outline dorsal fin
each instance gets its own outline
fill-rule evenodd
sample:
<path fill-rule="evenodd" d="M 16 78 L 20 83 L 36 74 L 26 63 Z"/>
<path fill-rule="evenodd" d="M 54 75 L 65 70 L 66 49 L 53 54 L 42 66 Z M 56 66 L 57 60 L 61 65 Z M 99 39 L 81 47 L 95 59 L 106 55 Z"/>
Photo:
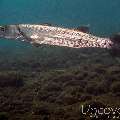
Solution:
<path fill-rule="evenodd" d="M 50 23 L 43 23 L 42 25 L 48 26 L 52 26 L 52 24 Z"/>
<path fill-rule="evenodd" d="M 82 25 L 84 26 L 80 26 L 74 29 L 74 30 L 79 31 L 86 33 L 87 33 L 91 32 L 89 30 L 89 25 Z"/>

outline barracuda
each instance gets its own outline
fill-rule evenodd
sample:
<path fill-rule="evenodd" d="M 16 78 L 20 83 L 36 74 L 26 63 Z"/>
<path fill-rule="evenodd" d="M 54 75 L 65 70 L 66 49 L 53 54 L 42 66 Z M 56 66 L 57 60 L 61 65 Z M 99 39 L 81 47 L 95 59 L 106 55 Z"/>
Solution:
<path fill-rule="evenodd" d="M 54 27 L 46 24 L 44 25 L 39 25 L 23 24 L 19 24 L 17 25 L 10 25 L 0 26 L 0 36 L 1 38 L 14 39 L 18 39 L 29 42 L 32 44 L 47 44 L 52 45 L 63 46 L 75 48 L 76 48 L 95 47 L 111 49 L 117 49 L 117 51 L 120 47 L 120 45 L 117 44 L 120 42 L 115 42 L 115 40 L 110 38 L 104 38 L 95 36 L 89 33 L 86 33 L 79 30 L 64 28 L 58 27 Z"/>

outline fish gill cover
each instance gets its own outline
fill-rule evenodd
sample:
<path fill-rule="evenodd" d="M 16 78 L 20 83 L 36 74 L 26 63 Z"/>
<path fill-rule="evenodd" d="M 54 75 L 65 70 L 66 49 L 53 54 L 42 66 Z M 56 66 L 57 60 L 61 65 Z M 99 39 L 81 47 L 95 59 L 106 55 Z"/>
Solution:
<path fill-rule="evenodd" d="M 118 49 L 110 52 L 106 49 L 96 48 L 86 48 L 78 49 L 54 46 L 44 45 L 39 46 L 41 47 L 36 47 L 26 42 L 18 41 L 13 39 L 9 40 L 0 38 L 0 119 L 5 120 L 15 120 L 19 119 L 24 120 L 56 120 L 91 120 L 96 119 L 105 120 L 109 119 L 111 120 L 115 119 L 119 119 L 120 115 L 120 58 L 116 54 L 118 55 L 119 53 Z M 115 43 L 115 48 L 119 46 L 119 33 L 113 36 L 111 35 L 120 32 L 120 13 L 119 15 L 120 7 L 120 0 L 91 0 L 74 0 L 76 1 L 68 0 L 28 0 L 17 0 L 13 1 L 5 0 L 0 0 L 0 26 L 6 25 L 19 24 L 40 24 L 45 23 L 52 24 L 52 26 L 76 29 L 80 26 L 88 26 L 89 24 L 90 33 L 96 36 L 105 37 L 109 38 Z"/>

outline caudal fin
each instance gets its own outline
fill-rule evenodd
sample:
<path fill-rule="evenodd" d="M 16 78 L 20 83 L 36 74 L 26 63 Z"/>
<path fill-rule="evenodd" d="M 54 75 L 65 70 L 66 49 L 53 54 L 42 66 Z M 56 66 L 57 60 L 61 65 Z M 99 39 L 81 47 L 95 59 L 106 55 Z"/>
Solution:
<path fill-rule="evenodd" d="M 113 43 L 111 47 L 112 49 L 110 51 L 113 56 L 117 56 L 120 57 L 120 33 L 118 33 L 113 35 L 110 37 L 110 38 Z"/>

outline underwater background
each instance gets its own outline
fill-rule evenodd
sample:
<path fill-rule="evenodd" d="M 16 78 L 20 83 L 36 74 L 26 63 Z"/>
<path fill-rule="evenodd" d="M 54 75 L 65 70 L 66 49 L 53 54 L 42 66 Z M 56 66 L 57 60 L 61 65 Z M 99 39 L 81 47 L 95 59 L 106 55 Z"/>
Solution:
<path fill-rule="evenodd" d="M 34 24 L 48 23 L 52 24 L 56 26 L 75 28 L 80 26 L 83 25 L 89 25 L 90 27 L 90 32 L 93 34 L 100 36 L 111 36 L 111 35 L 119 32 L 120 30 L 120 15 L 119 13 L 120 9 L 119 4 L 120 6 L 120 1 L 118 0 L 112 1 L 114 0 L 91 0 L 93 1 L 87 0 L 74 0 L 76 1 L 70 0 L 34 0 L 12 0 L 14 1 L 6 0 L 0 0 L 0 25 L 9 24 L 29 23 Z M 29 44 L 19 43 L 21 42 L 5 40 L 1 39 L 0 42 L 0 47 L 1 51 L 14 53 L 15 51 L 20 50 L 20 51 L 26 49 L 29 51 L 29 49 L 34 49 Z"/>
<path fill-rule="evenodd" d="M 101 108 L 110 107 L 114 109 L 116 108 L 120 109 L 120 57 L 114 56 L 107 49 L 93 48 L 89 49 L 89 48 L 78 49 L 68 48 L 53 46 L 44 46 L 36 47 L 24 42 L 19 41 L 2 39 L 0 37 L 0 120 L 69 120 L 92 120 L 96 118 L 90 118 L 90 113 L 94 111 L 90 111 L 86 116 L 81 113 L 81 105 L 84 105 L 85 109 L 89 108 L 89 105 L 96 108 Z M 112 34 L 120 32 L 120 0 L 11 0 L 0 0 L 0 25 L 13 24 L 25 23 L 34 24 L 49 23 L 58 26 L 71 28 L 75 28 L 82 25 L 89 25 L 91 33 L 98 36 L 111 36 Z M 111 110 L 110 115 L 98 115 L 99 119 L 106 120 L 109 116 L 110 120 L 111 120 L 120 118 L 117 111 L 115 116 Z"/>
<path fill-rule="evenodd" d="M 27 23 L 49 23 L 54 24 L 59 26 L 70 27 L 77 27 L 81 25 L 90 25 L 90 30 L 94 33 L 100 35 L 108 35 L 112 33 L 116 33 L 116 32 L 120 31 L 119 24 L 120 26 L 120 15 L 119 13 L 120 9 L 119 4 L 120 6 L 120 1 L 118 0 L 112 1 L 114 0 L 91 0 L 93 1 L 87 0 L 51 0 L 28 0 L 12 0 L 14 1 L 6 0 L 0 0 L 0 24 L 8 24 Z"/>

